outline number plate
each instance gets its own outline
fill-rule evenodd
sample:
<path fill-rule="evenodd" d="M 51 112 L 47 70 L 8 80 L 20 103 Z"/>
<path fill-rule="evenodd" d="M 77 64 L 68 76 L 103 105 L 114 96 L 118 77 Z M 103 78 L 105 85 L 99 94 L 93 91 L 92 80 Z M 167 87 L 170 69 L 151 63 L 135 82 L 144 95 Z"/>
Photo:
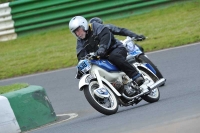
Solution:
<path fill-rule="evenodd" d="M 91 66 L 89 62 L 87 61 L 89 60 L 81 60 L 78 64 L 77 66 L 78 70 L 82 72 L 83 73 L 85 73 L 91 69 Z"/>

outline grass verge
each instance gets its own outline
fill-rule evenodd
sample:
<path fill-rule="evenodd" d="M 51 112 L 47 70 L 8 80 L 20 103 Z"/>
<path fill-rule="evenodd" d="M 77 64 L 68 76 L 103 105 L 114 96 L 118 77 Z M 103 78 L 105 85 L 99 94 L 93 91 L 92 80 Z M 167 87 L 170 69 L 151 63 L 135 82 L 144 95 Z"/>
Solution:
<path fill-rule="evenodd" d="M 9 92 L 18 90 L 24 88 L 28 87 L 29 85 L 25 83 L 15 83 L 15 84 L 4 86 L 0 86 L 0 94 L 7 93 Z"/>
<path fill-rule="evenodd" d="M 62 68 L 70 67 L 76 65 L 77 63 L 75 48 L 76 41 L 74 36 L 70 32 L 68 28 L 67 29 L 68 24 L 66 24 L 66 28 L 55 30 L 48 31 L 32 35 L 28 35 L 17 39 L 5 42 L 0 42 L 0 79 L 3 79 L 18 76 L 40 72 Z M 142 42 L 137 42 L 142 46 L 143 46 L 146 52 L 156 50 L 172 47 L 178 46 L 186 44 L 200 41 L 200 33 L 199 35 L 200 27 L 200 0 L 199 0 L 189 2 L 172 6 L 165 9 L 152 11 L 152 12 L 140 15 L 115 20 L 105 21 L 105 23 L 111 23 L 116 25 L 122 27 L 129 29 L 138 34 L 142 34 L 148 37 L 148 39 Z M 119 39 L 123 39 L 126 37 L 116 37 Z"/>
<path fill-rule="evenodd" d="M 15 1 L 13 0 L 0 0 L 0 4 L 4 4 L 5 3 Z"/>

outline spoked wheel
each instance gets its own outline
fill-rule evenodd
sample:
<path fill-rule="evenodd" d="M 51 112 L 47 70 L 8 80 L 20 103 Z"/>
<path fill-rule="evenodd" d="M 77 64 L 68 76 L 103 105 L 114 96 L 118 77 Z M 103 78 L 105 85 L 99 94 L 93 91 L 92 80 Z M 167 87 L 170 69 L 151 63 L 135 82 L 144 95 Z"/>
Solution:
<path fill-rule="evenodd" d="M 156 67 L 152 61 L 151 63 L 151 60 L 147 57 L 144 55 L 140 55 L 138 58 L 139 62 L 142 63 L 147 63 L 151 65 L 154 69 L 156 71 L 156 75 L 159 79 L 163 78 L 163 76 L 157 67 L 157 65 Z M 161 85 L 162 86 L 166 85 L 165 84 L 165 83 Z"/>
<path fill-rule="evenodd" d="M 150 93 L 150 94 L 142 96 L 142 100 L 143 99 L 147 102 L 151 103 L 156 102 L 158 101 L 160 97 L 160 93 L 158 88 L 153 89 Z M 148 79 L 149 82 L 155 83 L 158 79 L 154 76 L 149 73 L 146 72 L 141 70 L 143 76 Z"/>
<path fill-rule="evenodd" d="M 117 112 L 118 108 L 118 102 L 115 95 L 111 90 L 109 87 L 104 84 L 104 88 L 107 89 L 107 90 L 110 95 L 108 98 L 101 98 L 97 96 L 94 94 L 94 90 L 98 88 L 99 86 L 98 82 L 95 80 L 96 81 L 91 81 L 89 85 L 87 86 L 85 86 L 84 91 L 85 96 L 87 100 L 93 108 L 100 112 L 101 113 L 107 115 L 111 115 Z"/>

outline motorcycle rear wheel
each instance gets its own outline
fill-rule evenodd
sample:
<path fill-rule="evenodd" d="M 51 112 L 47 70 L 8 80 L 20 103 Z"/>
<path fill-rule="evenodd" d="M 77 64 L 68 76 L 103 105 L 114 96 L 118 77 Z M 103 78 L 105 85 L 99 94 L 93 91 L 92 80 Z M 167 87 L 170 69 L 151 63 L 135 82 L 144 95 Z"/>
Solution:
<path fill-rule="evenodd" d="M 154 69 L 156 71 L 156 75 L 159 79 L 164 78 L 163 76 L 157 67 L 157 66 L 154 65 L 154 64 L 149 58 L 142 54 L 142 55 L 139 56 L 138 59 L 140 63 L 147 63 L 151 65 Z M 165 83 L 161 85 L 162 86 L 166 85 L 165 84 Z"/>
<path fill-rule="evenodd" d="M 151 103 L 156 102 L 158 101 L 160 97 L 160 93 L 159 88 L 157 88 L 153 89 L 150 93 L 150 94 L 142 96 L 142 99 L 146 101 L 147 102 Z M 146 71 L 142 69 L 141 68 L 141 73 L 146 76 L 150 78 L 149 79 L 152 81 L 150 82 L 155 82 L 159 79 L 156 77 L 152 74 L 147 71 Z"/>
<path fill-rule="evenodd" d="M 104 84 L 104 86 L 108 91 L 110 95 L 110 97 L 102 99 L 103 98 L 100 98 L 94 94 L 94 90 L 98 88 L 99 86 L 98 82 L 96 80 L 92 80 L 94 81 L 91 81 L 89 85 L 84 87 L 84 94 L 87 100 L 94 109 L 95 109 L 99 112 L 106 115 L 111 115 L 116 113 L 118 109 L 118 101 L 115 95 L 108 86 Z"/>

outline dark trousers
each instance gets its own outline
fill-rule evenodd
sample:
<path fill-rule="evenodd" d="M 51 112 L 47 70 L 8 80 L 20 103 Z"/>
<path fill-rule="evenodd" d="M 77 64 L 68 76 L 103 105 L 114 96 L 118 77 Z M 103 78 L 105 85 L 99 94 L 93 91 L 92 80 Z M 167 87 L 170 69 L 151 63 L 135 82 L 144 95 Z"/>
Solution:
<path fill-rule="evenodd" d="M 126 61 L 127 51 L 124 47 L 118 47 L 116 48 L 109 53 L 109 55 L 108 60 L 115 65 L 121 70 L 126 73 L 129 77 L 129 78 L 133 78 L 134 76 L 138 74 L 138 72 L 135 67 L 130 64 Z"/>

